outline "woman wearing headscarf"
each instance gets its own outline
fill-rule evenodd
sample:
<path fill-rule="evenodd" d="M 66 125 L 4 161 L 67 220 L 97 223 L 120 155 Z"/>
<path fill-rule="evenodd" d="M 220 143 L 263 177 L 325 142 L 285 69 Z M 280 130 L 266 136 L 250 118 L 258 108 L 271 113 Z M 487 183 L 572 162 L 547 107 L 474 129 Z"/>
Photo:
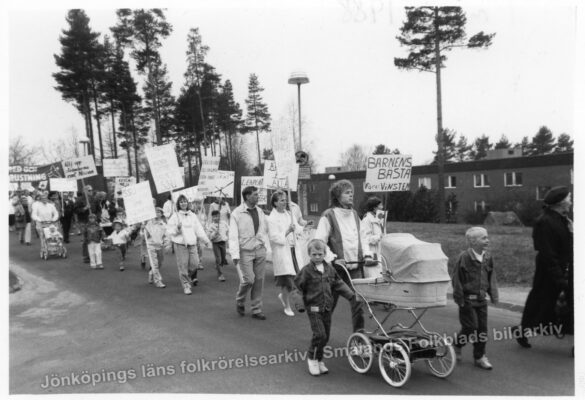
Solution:
<path fill-rule="evenodd" d="M 522 317 L 521 326 L 514 328 L 514 335 L 521 346 L 527 348 L 532 347 L 527 339 L 535 334 L 535 328 L 544 327 L 551 325 L 561 333 L 573 334 L 573 224 L 569 216 L 571 203 L 571 194 L 567 187 L 559 186 L 551 189 L 545 194 L 543 211 L 534 224 L 532 236 L 535 250 L 537 251 L 535 273 L 532 288 L 527 298 Z M 558 321 L 558 316 L 555 309 L 560 293 L 564 292 L 568 308 L 567 317 L 564 321 Z"/>

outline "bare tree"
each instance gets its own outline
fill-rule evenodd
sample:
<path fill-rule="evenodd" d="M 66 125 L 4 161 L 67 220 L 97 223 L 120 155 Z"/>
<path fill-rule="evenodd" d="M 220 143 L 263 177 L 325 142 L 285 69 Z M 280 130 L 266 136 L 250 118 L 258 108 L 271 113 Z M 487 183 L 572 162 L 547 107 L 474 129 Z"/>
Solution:
<path fill-rule="evenodd" d="M 35 157 L 38 153 L 38 148 L 25 143 L 23 138 L 20 135 L 10 140 L 9 149 L 9 165 L 31 165 L 35 163 L 36 157 Z"/>
<path fill-rule="evenodd" d="M 366 162 L 368 154 L 364 147 L 357 144 L 353 144 L 350 148 L 341 154 L 340 158 L 340 162 L 342 167 L 347 167 L 351 171 L 357 171 L 366 169 Z"/>
<path fill-rule="evenodd" d="M 51 163 L 82 156 L 79 145 L 79 136 L 75 128 L 71 126 L 69 133 L 66 137 L 49 142 L 41 147 L 40 153 L 44 162 Z"/>

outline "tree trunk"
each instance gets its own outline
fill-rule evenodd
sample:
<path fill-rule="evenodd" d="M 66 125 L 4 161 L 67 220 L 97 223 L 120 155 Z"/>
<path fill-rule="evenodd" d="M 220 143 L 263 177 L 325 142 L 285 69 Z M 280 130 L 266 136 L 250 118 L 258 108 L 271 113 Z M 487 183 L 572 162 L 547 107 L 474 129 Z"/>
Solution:
<path fill-rule="evenodd" d="M 152 65 L 153 64 L 149 63 L 148 68 L 148 83 L 152 85 L 153 95 L 153 115 L 155 123 L 155 128 L 156 142 L 157 146 L 162 144 L 162 135 L 160 129 L 160 110 L 158 98 L 158 88 L 156 79 L 158 75 L 154 76 L 152 69 Z"/>
<path fill-rule="evenodd" d="M 89 101 L 89 97 L 87 91 L 84 91 L 83 96 L 83 104 L 86 120 L 86 127 L 88 135 L 90 141 L 89 146 L 89 155 L 95 156 L 95 145 L 94 141 L 93 128 L 91 120 L 92 120 L 91 115 L 91 109 Z"/>
<path fill-rule="evenodd" d="M 230 150 L 229 143 L 231 135 L 230 136 L 229 129 L 224 133 L 225 145 L 226 151 L 226 155 L 229 167 L 233 172 L 233 166 L 232 166 Z"/>
<path fill-rule="evenodd" d="M 439 25 L 439 7 L 434 7 L 434 22 L 435 30 L 434 34 L 435 42 L 435 57 L 436 79 L 437 101 L 437 135 L 438 151 L 437 155 L 438 175 L 438 203 L 439 223 L 445 223 L 445 202 L 444 179 L 444 137 L 442 123 L 442 106 L 441 83 L 441 65 L 440 48 Z"/>
<path fill-rule="evenodd" d="M 95 109 L 95 116 L 98 132 L 98 137 L 100 148 L 100 160 L 103 160 L 104 156 L 103 155 L 103 144 L 101 130 L 100 115 L 97 100 L 97 93 L 95 89 L 92 89 Z"/>
<path fill-rule="evenodd" d="M 134 114 L 131 115 L 132 130 L 134 149 L 135 164 L 136 178 L 136 182 L 139 183 L 139 176 L 138 157 L 137 150 L 136 133 L 136 129 L 135 125 Z"/>
<path fill-rule="evenodd" d="M 112 123 L 113 141 L 114 152 L 113 150 L 114 159 L 118 157 L 117 150 L 117 141 L 116 137 L 115 120 L 115 114 L 113 101 L 111 101 L 111 119 Z"/>
<path fill-rule="evenodd" d="M 261 158 L 259 140 L 259 135 L 258 124 L 257 115 L 255 114 L 254 118 L 255 122 L 255 127 L 257 136 L 257 140 L 258 160 L 258 166 L 260 167 L 261 162 Z M 253 97 L 254 113 L 256 113 L 256 107 L 255 96 Z"/>
<path fill-rule="evenodd" d="M 199 102 L 199 108 L 201 120 L 202 130 L 203 135 L 204 139 L 204 153 L 206 157 L 207 155 L 207 137 L 205 127 L 204 117 L 202 104 L 202 100 L 200 92 L 200 90 L 197 90 L 197 94 Z"/>

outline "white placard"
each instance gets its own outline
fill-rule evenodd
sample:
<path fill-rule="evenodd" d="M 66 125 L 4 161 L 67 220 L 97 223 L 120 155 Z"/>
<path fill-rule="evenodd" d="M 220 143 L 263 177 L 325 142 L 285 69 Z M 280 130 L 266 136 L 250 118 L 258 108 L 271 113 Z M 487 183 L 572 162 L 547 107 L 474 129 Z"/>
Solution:
<path fill-rule="evenodd" d="M 62 178 L 50 178 L 50 187 L 51 191 L 64 192 L 77 192 L 78 189 L 77 184 L 77 180 L 73 180 Z"/>
<path fill-rule="evenodd" d="M 264 176 L 241 176 L 241 190 L 248 186 L 254 186 L 258 188 L 259 198 L 258 205 L 267 205 L 267 190 L 264 186 Z M 241 202 L 244 202 L 243 196 L 241 196 Z"/>
<path fill-rule="evenodd" d="M 120 158 L 116 159 L 103 159 L 103 173 L 104 177 L 124 177 L 129 176 L 128 161 L 125 159 Z"/>
<path fill-rule="evenodd" d="M 288 187 L 295 192 L 298 182 L 298 164 L 296 163 L 295 148 L 293 136 L 283 131 L 281 132 L 274 132 L 271 137 L 272 141 L 272 147 L 277 170 L 277 177 L 288 177 Z"/>
<path fill-rule="evenodd" d="M 122 196 L 124 200 L 124 204 L 126 216 L 126 224 L 131 225 L 143 222 L 152 219 L 156 217 L 155 208 L 152 199 L 152 195 L 149 182 L 146 181 L 126 187 L 122 189 Z"/>
<path fill-rule="evenodd" d="M 89 177 L 97 175 L 97 172 L 93 157 L 90 155 L 82 157 L 75 158 L 62 161 L 63 170 L 64 172 L 64 177 L 68 179 L 80 179 Z"/>
<path fill-rule="evenodd" d="M 201 193 L 206 193 L 212 191 L 213 187 L 211 186 L 213 178 L 216 176 L 212 174 L 219 170 L 220 156 L 203 156 L 202 159 L 201 171 L 200 171 L 198 183 L 199 189 Z"/>
<path fill-rule="evenodd" d="M 115 180 L 115 190 L 114 188 L 115 197 L 121 197 L 123 188 L 136 184 L 136 178 L 132 176 L 130 177 L 116 177 Z"/>
<path fill-rule="evenodd" d="M 281 176 L 278 172 L 275 160 L 264 160 L 264 187 L 271 189 L 280 189 L 287 190 L 288 188 L 287 182 L 288 176 Z M 295 186 L 290 187 L 291 191 L 296 191 L 296 184 Z M 296 165 L 297 177 L 298 175 L 298 165 L 294 164 Z"/>
<path fill-rule="evenodd" d="M 178 191 L 172 192 L 172 201 L 175 205 L 176 204 L 177 200 L 180 195 L 184 195 L 188 200 L 190 202 L 194 201 L 197 197 L 202 198 L 204 197 L 199 193 L 198 188 L 198 186 L 194 186 L 189 188 L 188 188 Z"/>
<path fill-rule="evenodd" d="M 199 190 L 205 197 L 218 197 L 233 198 L 235 171 L 224 171 L 218 170 L 207 175 L 206 185 L 204 189 L 199 184 Z"/>
<path fill-rule="evenodd" d="M 366 168 L 366 179 L 364 183 L 364 192 L 379 192 L 402 191 L 408 191 L 410 188 L 410 182 L 412 166 L 412 155 L 372 155 L 367 157 Z"/>
<path fill-rule="evenodd" d="M 201 172 L 214 172 L 219 170 L 220 156 L 203 156 L 202 159 Z"/>
<path fill-rule="evenodd" d="M 145 151 L 151 173 L 155 183 L 156 189 L 159 194 L 183 187 L 184 185 L 183 178 L 180 172 L 175 151 L 175 147 L 174 143 L 170 143 L 163 145 L 154 147 L 146 148 Z"/>

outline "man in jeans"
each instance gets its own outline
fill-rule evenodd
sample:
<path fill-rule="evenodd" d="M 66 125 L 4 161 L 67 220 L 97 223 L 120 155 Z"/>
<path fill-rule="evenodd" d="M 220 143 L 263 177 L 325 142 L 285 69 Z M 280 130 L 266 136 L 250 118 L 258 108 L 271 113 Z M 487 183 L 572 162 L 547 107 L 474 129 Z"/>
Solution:
<path fill-rule="evenodd" d="M 236 297 L 236 310 L 242 317 L 245 313 L 245 302 L 248 292 L 251 292 L 251 303 L 252 317 L 263 321 L 267 318 L 262 311 L 262 296 L 265 272 L 266 254 L 265 244 L 268 240 L 267 224 L 263 210 L 257 207 L 258 199 L 258 188 L 249 185 L 242 191 L 243 203 L 234 210 L 230 218 L 229 241 L 230 254 L 238 272 L 240 282 Z"/>

